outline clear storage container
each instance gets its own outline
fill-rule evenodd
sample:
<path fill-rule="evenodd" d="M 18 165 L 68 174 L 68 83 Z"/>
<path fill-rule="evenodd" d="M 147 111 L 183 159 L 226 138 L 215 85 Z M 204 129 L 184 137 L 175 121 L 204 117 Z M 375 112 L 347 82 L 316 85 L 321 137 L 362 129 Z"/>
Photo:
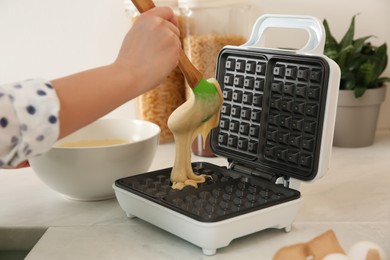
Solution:
<path fill-rule="evenodd" d="M 247 0 L 179 0 L 178 5 L 180 12 L 181 23 L 180 23 L 183 42 L 183 48 L 185 52 L 194 65 L 203 74 L 206 79 L 211 78 L 215 78 L 217 57 L 220 50 L 226 45 L 241 45 L 246 42 L 250 34 L 252 26 L 250 19 L 250 12 L 251 6 Z M 209 137 L 207 138 L 205 146 L 203 146 L 202 136 L 198 136 L 194 141 L 192 145 L 192 152 L 197 155 L 209 157 L 214 156 L 209 144 Z"/>
<path fill-rule="evenodd" d="M 136 101 L 138 118 L 156 123 L 161 128 L 160 143 L 167 143 L 173 141 L 173 135 L 167 125 L 167 121 L 172 112 L 183 103 L 184 103 L 186 98 L 184 77 L 179 68 L 177 66 L 158 87 L 139 96 Z M 167 6 L 172 8 L 178 19 L 178 21 L 182 21 L 179 17 L 180 13 L 178 8 L 178 4 L 176 0 L 155 0 L 154 2 L 156 6 Z M 131 1 L 124 1 L 126 13 L 131 17 L 132 24 L 139 14 L 139 13 Z"/>

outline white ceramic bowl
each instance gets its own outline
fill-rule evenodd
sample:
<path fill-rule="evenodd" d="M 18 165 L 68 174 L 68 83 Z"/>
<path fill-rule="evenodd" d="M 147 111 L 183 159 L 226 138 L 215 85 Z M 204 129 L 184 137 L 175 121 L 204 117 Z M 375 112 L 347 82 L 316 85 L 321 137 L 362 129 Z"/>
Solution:
<path fill-rule="evenodd" d="M 124 177 L 147 172 L 153 160 L 159 142 L 160 128 L 156 125 L 150 122 L 138 120 L 126 119 L 99 119 L 93 123 L 58 141 L 52 149 L 46 153 L 38 157 L 32 158 L 29 162 L 33 170 L 42 181 L 51 188 L 56 191 L 71 199 L 78 200 L 85 200 L 89 201 L 106 199 L 114 197 L 113 183 L 118 179 Z M 106 139 L 125 139 L 131 142 L 123 144 L 89 147 L 58 147 L 58 145 L 71 142 L 75 142 L 83 140 L 103 140 Z"/>

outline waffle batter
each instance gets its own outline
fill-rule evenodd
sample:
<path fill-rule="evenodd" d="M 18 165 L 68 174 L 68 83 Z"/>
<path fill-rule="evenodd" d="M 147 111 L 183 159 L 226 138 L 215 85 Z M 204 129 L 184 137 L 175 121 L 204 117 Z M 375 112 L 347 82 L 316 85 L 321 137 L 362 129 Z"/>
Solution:
<path fill-rule="evenodd" d="M 194 174 L 191 165 L 191 145 L 196 136 L 201 134 L 204 142 L 211 129 L 218 126 L 219 119 L 223 98 L 221 89 L 217 80 L 212 78 L 207 80 L 217 88 L 218 92 L 215 96 L 209 94 L 199 95 L 194 95 L 191 90 L 191 95 L 189 99 L 172 113 L 168 120 L 168 126 L 174 136 L 176 148 L 176 152 L 174 165 L 172 169 L 171 176 L 172 188 L 177 189 L 183 189 L 185 186 L 190 185 L 196 188 L 198 183 L 202 183 L 205 182 L 205 175 L 198 175 Z M 207 121 L 203 122 L 210 114 L 211 116 Z"/>

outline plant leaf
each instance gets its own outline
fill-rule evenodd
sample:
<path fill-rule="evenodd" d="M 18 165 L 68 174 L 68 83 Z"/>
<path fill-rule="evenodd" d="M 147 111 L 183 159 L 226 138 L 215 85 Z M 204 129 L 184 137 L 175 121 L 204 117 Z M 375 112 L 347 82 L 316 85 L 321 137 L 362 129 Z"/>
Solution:
<path fill-rule="evenodd" d="M 357 73 L 356 72 L 360 66 L 366 62 L 367 62 L 367 57 L 365 55 L 361 55 L 362 54 L 358 55 L 351 55 L 350 60 L 349 60 L 347 65 L 348 69 L 348 71 L 355 73 Z"/>
<path fill-rule="evenodd" d="M 355 50 L 355 54 L 359 54 L 363 51 L 362 50 L 366 43 L 364 42 L 370 38 L 374 36 L 365 36 L 367 37 L 362 37 L 357 39 L 353 41 L 353 45 Z"/>
<path fill-rule="evenodd" d="M 365 93 L 366 89 L 365 87 L 357 86 L 356 86 L 354 90 L 355 97 L 358 98 L 360 97 Z"/>
<path fill-rule="evenodd" d="M 349 27 L 346 33 L 343 37 L 341 41 L 340 42 L 341 49 L 345 48 L 346 46 L 351 45 L 353 44 L 353 40 L 355 31 L 355 19 L 356 15 L 354 15 L 351 20 L 351 22 Z"/>
<path fill-rule="evenodd" d="M 339 50 L 339 45 L 337 41 L 333 36 L 331 33 L 329 25 L 326 19 L 324 19 L 323 22 L 324 27 L 326 35 L 325 42 L 325 55 L 327 55 L 329 57 L 327 54 L 327 52 L 338 52 Z"/>
<path fill-rule="evenodd" d="M 329 50 L 324 51 L 324 54 L 331 59 L 335 61 L 337 60 L 339 56 L 339 52 L 335 50 L 331 50 L 327 49 Z"/>
<path fill-rule="evenodd" d="M 340 52 L 336 58 L 335 60 L 338 64 L 341 70 L 342 74 L 345 73 L 343 74 L 347 73 L 348 69 L 348 63 L 349 65 L 352 61 L 350 59 L 350 54 L 353 53 L 354 47 L 353 49 L 353 45 L 348 45 L 340 50 Z"/>
<path fill-rule="evenodd" d="M 383 44 L 377 48 L 376 53 L 374 57 L 375 66 L 374 71 L 374 77 L 377 78 L 382 74 L 385 69 L 387 65 L 387 46 L 385 42 L 384 44 Z"/>
<path fill-rule="evenodd" d="M 356 86 L 356 82 L 354 76 L 353 78 L 353 74 L 350 74 L 350 77 L 342 80 L 341 79 L 340 86 L 342 85 L 343 86 L 339 88 L 342 89 L 353 90 Z"/>
<path fill-rule="evenodd" d="M 365 63 L 363 63 L 358 69 L 356 73 L 356 80 L 357 80 L 356 84 L 360 86 L 363 86 L 368 87 L 370 84 L 374 79 L 374 72 L 373 74 L 374 68 L 374 64 L 367 62 Z"/>
<path fill-rule="evenodd" d="M 377 82 L 379 84 L 377 84 L 379 87 L 384 85 L 386 82 L 390 82 L 390 77 L 382 77 L 378 79 Z"/>

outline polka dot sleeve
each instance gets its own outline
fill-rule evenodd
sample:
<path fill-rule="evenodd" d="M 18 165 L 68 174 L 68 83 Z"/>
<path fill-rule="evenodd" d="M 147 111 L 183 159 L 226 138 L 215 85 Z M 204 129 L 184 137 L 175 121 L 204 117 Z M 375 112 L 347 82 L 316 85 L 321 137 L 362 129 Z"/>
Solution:
<path fill-rule="evenodd" d="M 50 83 L 39 79 L 35 79 L 12 84 L 0 85 L 0 168 L 5 167 L 14 167 L 25 160 L 48 151 L 56 141 L 59 135 L 59 125 L 58 121 L 59 105 L 59 100 L 54 89 Z"/>

